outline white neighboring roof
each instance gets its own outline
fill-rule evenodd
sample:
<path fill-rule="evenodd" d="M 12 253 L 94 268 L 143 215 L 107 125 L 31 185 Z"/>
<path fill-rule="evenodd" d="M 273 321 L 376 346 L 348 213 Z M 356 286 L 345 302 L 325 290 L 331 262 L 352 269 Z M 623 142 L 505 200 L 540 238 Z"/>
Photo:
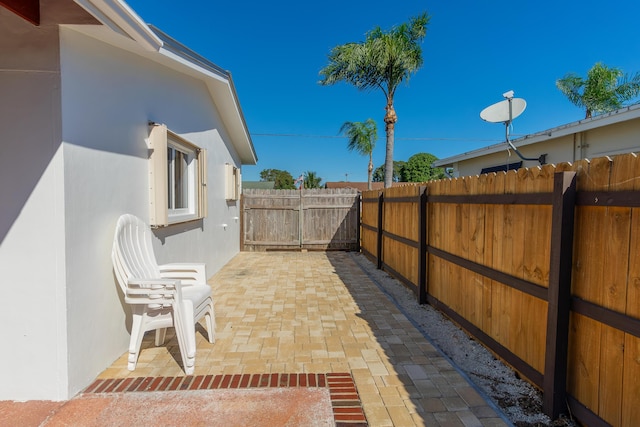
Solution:
<path fill-rule="evenodd" d="M 140 17 L 122 0 L 73 0 L 105 26 L 79 25 L 69 25 L 73 29 L 99 39 L 105 42 L 148 58 L 173 69 L 204 81 L 228 131 L 233 145 L 237 150 L 241 163 L 253 165 L 257 163 L 257 156 L 240 105 L 230 72 L 219 67 L 175 40 L 160 30 L 144 23 Z"/>
<path fill-rule="evenodd" d="M 510 141 L 518 148 L 560 137 L 585 131 L 633 119 L 640 118 L 640 104 L 635 104 L 630 106 L 608 113 L 581 120 L 526 136 Z M 433 167 L 443 167 L 451 165 L 454 163 L 504 151 L 506 147 L 506 142 L 503 142 L 439 160 L 433 163 Z"/>

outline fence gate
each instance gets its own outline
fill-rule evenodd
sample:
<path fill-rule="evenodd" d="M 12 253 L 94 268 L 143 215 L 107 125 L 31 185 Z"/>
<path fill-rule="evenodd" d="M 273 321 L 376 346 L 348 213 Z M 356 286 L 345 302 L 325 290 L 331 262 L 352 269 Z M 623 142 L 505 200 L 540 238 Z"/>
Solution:
<path fill-rule="evenodd" d="M 359 192 L 351 189 L 264 190 L 254 189 L 244 189 L 242 196 L 242 234 L 241 249 L 245 251 L 254 251 L 299 249 L 340 250 L 358 250 L 360 238 L 359 233 L 360 200 Z"/>

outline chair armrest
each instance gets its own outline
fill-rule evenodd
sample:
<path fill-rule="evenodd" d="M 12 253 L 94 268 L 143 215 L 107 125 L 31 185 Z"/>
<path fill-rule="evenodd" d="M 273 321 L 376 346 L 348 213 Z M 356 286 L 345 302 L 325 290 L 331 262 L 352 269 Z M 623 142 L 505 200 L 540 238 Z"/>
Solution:
<path fill-rule="evenodd" d="M 205 284 L 207 283 L 206 272 L 204 263 L 171 263 L 167 264 L 159 265 L 160 274 L 163 279 L 179 279 L 184 285 Z"/>
<path fill-rule="evenodd" d="M 174 288 L 180 284 L 180 280 L 175 279 L 163 278 L 130 278 L 127 283 L 129 287 L 147 289 Z"/>
<path fill-rule="evenodd" d="M 130 278 L 127 283 L 127 287 L 125 297 L 126 302 L 132 304 L 148 304 L 171 305 L 175 301 L 182 301 L 182 294 L 181 290 L 182 284 L 180 280 L 176 279 L 150 278 Z"/>

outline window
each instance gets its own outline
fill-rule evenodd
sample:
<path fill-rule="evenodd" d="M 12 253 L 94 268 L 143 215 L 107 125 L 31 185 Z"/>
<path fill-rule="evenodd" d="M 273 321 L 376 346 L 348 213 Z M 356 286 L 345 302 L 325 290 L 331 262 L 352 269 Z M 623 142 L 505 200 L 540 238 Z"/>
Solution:
<path fill-rule="evenodd" d="M 150 160 L 150 194 L 151 210 L 150 221 L 152 226 L 160 227 L 175 223 L 199 219 L 206 216 L 206 151 L 200 148 L 170 131 L 163 125 L 154 124 L 151 128 L 149 143 L 151 149 Z"/>
<path fill-rule="evenodd" d="M 513 170 L 517 170 L 522 167 L 522 161 L 518 162 L 517 162 L 491 167 L 483 168 L 480 173 L 483 174 L 494 172 L 506 171 Z"/>

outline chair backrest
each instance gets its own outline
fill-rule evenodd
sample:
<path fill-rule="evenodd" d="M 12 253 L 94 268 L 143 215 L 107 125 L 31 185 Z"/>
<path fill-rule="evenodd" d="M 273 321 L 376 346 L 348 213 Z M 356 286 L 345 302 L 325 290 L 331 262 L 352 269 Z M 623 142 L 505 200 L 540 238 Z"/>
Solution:
<path fill-rule="evenodd" d="M 122 290 L 125 295 L 128 281 L 131 278 L 159 278 L 161 277 L 158 265 L 153 251 L 150 227 L 140 219 L 133 215 L 129 214 L 125 214 L 120 217 L 117 222 L 112 251 L 112 260 L 117 279 Z"/>

